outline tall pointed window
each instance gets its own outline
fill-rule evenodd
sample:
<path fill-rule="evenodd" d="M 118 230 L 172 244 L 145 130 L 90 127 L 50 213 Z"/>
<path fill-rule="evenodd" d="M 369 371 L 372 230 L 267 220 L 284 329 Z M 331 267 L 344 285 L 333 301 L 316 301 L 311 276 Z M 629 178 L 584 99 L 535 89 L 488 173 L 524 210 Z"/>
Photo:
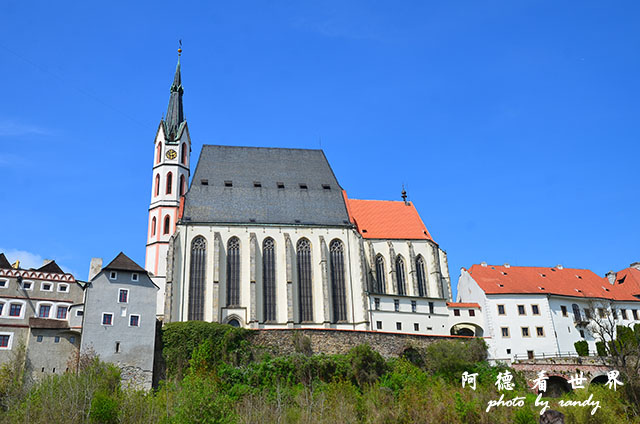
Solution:
<path fill-rule="evenodd" d="M 158 142 L 157 146 L 156 159 L 156 164 L 160 163 L 161 159 L 162 151 L 162 142 Z"/>
<path fill-rule="evenodd" d="M 416 268 L 418 288 L 418 295 L 422 297 L 428 296 L 426 275 L 425 268 L 424 258 L 420 255 L 416 258 Z"/>
<path fill-rule="evenodd" d="M 194 239 L 191 245 L 190 274 L 188 308 L 188 320 L 204 320 L 204 302 L 205 282 L 206 260 L 206 240 L 200 236 Z"/>
<path fill-rule="evenodd" d="M 172 186 L 173 176 L 171 172 L 170 171 L 167 175 L 166 186 L 166 194 L 171 194 L 172 192 Z"/>
<path fill-rule="evenodd" d="M 187 152 L 186 143 L 183 142 L 181 146 L 180 152 L 181 162 L 181 163 L 186 165 Z"/>
<path fill-rule="evenodd" d="M 239 306 L 240 302 L 240 243 L 238 237 L 233 237 L 228 241 L 227 252 L 227 306 Z"/>
<path fill-rule="evenodd" d="M 263 299 L 264 321 L 276 321 L 276 293 L 275 270 L 275 246 L 273 238 L 266 238 L 263 243 Z"/>
<path fill-rule="evenodd" d="M 157 196 L 159 195 L 160 185 L 160 175 L 158 174 L 156 174 L 155 181 L 155 186 L 154 188 L 155 196 Z"/>
<path fill-rule="evenodd" d="M 333 318 L 334 322 L 346 321 L 347 317 L 346 305 L 345 284 L 344 255 L 344 246 L 342 242 L 336 239 L 330 243 L 330 255 L 332 300 L 333 304 Z"/>
<path fill-rule="evenodd" d="M 299 289 L 299 301 L 300 321 L 305 322 L 309 322 L 313 321 L 312 277 L 311 264 L 311 246 L 309 240 L 303 238 L 298 241 L 297 246 L 297 265 Z"/>
<path fill-rule="evenodd" d="M 396 259 L 396 270 L 397 290 L 399 295 L 406 295 L 405 276 L 405 268 L 404 261 L 401 255 L 398 255 Z"/>
<path fill-rule="evenodd" d="M 180 196 L 184 195 L 185 193 L 185 176 L 181 174 L 180 179 L 179 188 L 179 192 Z"/>
<path fill-rule="evenodd" d="M 386 281 L 385 264 L 384 259 L 382 255 L 378 254 L 376 257 L 376 285 L 374 289 L 377 293 L 384 294 L 386 291 Z"/>
<path fill-rule="evenodd" d="M 156 217 L 154 217 L 152 218 L 151 229 L 151 236 L 155 236 L 156 234 Z"/>
<path fill-rule="evenodd" d="M 164 219 L 164 223 L 163 234 L 168 235 L 166 234 L 170 234 L 170 216 L 168 215 L 166 215 Z"/>

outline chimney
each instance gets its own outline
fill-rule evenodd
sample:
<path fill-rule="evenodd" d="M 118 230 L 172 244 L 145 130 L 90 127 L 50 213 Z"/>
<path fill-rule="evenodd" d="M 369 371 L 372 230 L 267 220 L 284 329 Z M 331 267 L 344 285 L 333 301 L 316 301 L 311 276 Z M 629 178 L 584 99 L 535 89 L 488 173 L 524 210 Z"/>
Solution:
<path fill-rule="evenodd" d="M 609 271 L 606 275 L 606 277 L 611 285 L 614 285 L 616 280 L 617 273 L 613 272 L 614 271 Z"/>
<path fill-rule="evenodd" d="M 509 263 L 505 263 L 503 266 L 506 268 L 510 268 L 510 264 Z"/>
<path fill-rule="evenodd" d="M 564 269 L 563 268 L 563 265 L 559 264 L 555 267 L 560 270 Z"/>
<path fill-rule="evenodd" d="M 42 267 L 43 266 L 44 266 L 54 261 L 50 259 L 44 259 Z"/>
<path fill-rule="evenodd" d="M 640 262 L 635 262 L 629 265 L 631 266 L 629 267 L 634 268 L 640 270 Z"/>
<path fill-rule="evenodd" d="M 89 272 L 88 281 L 90 281 L 98 274 L 99 274 L 102 268 L 102 258 L 92 258 L 91 260 Z"/>
<path fill-rule="evenodd" d="M 480 265 L 483 267 L 487 267 L 487 262 L 482 261 Z"/>

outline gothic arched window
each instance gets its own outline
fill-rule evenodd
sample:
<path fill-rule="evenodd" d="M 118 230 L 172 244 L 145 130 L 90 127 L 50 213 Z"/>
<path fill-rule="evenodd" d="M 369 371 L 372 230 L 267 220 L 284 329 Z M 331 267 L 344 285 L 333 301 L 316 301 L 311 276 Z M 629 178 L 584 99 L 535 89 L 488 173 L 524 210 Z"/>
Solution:
<path fill-rule="evenodd" d="M 167 174 L 166 187 L 166 194 L 171 194 L 172 192 L 172 180 L 173 180 L 171 171 Z"/>
<path fill-rule="evenodd" d="M 399 295 L 406 295 L 405 280 L 405 268 L 404 261 L 401 255 L 398 255 L 396 259 L 396 270 L 397 290 Z"/>
<path fill-rule="evenodd" d="M 181 175 L 180 177 L 179 192 L 180 196 L 184 195 L 185 193 L 185 179 L 184 175 Z"/>
<path fill-rule="evenodd" d="M 161 160 L 162 150 L 162 144 L 160 141 L 157 145 L 156 160 L 156 165 L 158 162 L 159 164 Z"/>
<path fill-rule="evenodd" d="M 188 320 L 204 320 L 204 300 L 205 282 L 206 260 L 206 241 L 203 237 L 199 236 L 192 241 L 191 248 L 190 271 L 188 309 Z"/>
<path fill-rule="evenodd" d="M 151 229 L 151 235 L 154 236 L 156 235 L 156 218 L 154 217 L 152 218 Z"/>
<path fill-rule="evenodd" d="M 330 243 L 331 284 L 333 307 L 333 316 L 334 322 L 344 321 L 347 319 L 345 287 L 344 253 L 344 246 L 342 242 L 336 239 Z"/>
<path fill-rule="evenodd" d="M 303 238 L 298 241 L 297 246 L 297 265 L 299 289 L 299 301 L 300 321 L 313 321 L 312 277 L 311 264 L 311 246 L 309 240 Z"/>
<path fill-rule="evenodd" d="M 275 244 L 273 238 L 266 238 L 263 242 L 263 251 L 262 260 L 263 266 L 263 299 L 264 321 L 276 321 L 276 293 L 275 270 Z"/>
<path fill-rule="evenodd" d="M 385 264 L 384 259 L 382 255 L 378 254 L 376 257 L 376 285 L 374 289 L 376 293 L 384 294 L 386 291 L 386 283 Z"/>
<path fill-rule="evenodd" d="M 160 185 L 160 175 L 158 174 L 156 174 L 155 181 L 155 186 L 154 188 L 155 196 L 157 196 L 159 195 Z"/>
<path fill-rule="evenodd" d="M 168 235 L 166 234 L 170 234 L 170 216 L 168 215 L 166 215 L 164 219 L 164 221 L 163 234 Z"/>
<path fill-rule="evenodd" d="M 416 259 L 416 268 L 418 288 L 418 295 L 422 297 L 423 296 L 428 296 L 427 283 L 424 260 L 422 256 L 418 255 Z"/>
<path fill-rule="evenodd" d="M 181 163 L 186 165 L 187 152 L 186 143 L 182 143 L 180 151 L 181 161 Z"/>
<path fill-rule="evenodd" d="M 227 250 L 227 306 L 240 306 L 240 301 L 240 243 L 238 237 L 233 237 L 228 241 Z"/>

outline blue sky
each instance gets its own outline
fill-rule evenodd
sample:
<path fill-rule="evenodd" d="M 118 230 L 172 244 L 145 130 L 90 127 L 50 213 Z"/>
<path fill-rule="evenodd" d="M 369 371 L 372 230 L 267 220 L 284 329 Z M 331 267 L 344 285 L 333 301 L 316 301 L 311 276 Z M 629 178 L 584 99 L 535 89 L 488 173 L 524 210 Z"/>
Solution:
<path fill-rule="evenodd" d="M 435 240 L 447 251 L 454 284 L 461 268 L 480 262 L 589 268 L 601 275 L 640 260 L 639 192 L 640 40 L 638 2 L 478 1 L 434 2 L 325 1 L 201 2 L 36 2 L 5 1 L 0 4 L 0 58 L 3 100 L 0 104 L 1 250 L 30 262 L 51 257 L 84 280 L 93 255 L 109 260 L 122 250 L 143 265 L 154 134 L 167 105 L 179 38 L 185 43 L 182 61 L 185 111 L 194 145 L 192 158 L 197 160 L 202 144 L 323 148 L 342 186 L 355 198 L 399 200 L 403 183 Z"/>

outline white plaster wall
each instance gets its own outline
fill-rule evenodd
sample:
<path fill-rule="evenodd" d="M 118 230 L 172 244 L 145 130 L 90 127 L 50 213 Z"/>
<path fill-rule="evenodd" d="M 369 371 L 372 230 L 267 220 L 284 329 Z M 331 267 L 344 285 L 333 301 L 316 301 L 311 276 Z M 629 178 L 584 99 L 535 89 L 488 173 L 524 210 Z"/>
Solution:
<path fill-rule="evenodd" d="M 369 297 L 369 307 L 371 315 L 371 330 L 375 331 L 405 333 L 409 333 L 427 335 L 449 335 L 449 315 L 445 300 L 416 297 L 371 294 Z M 429 302 L 434 302 L 434 313 L 430 314 Z M 395 311 L 395 305 L 394 300 L 398 300 L 399 304 L 399 311 Z M 380 299 L 380 304 L 377 310 L 375 306 L 375 299 Z M 416 301 L 416 312 L 412 311 L 412 301 Z M 377 323 L 379 320 L 382 324 L 382 328 L 378 330 Z M 402 327 L 399 331 L 397 328 L 397 323 L 401 323 Z M 420 328 L 416 331 L 414 326 L 417 322 Z"/>

